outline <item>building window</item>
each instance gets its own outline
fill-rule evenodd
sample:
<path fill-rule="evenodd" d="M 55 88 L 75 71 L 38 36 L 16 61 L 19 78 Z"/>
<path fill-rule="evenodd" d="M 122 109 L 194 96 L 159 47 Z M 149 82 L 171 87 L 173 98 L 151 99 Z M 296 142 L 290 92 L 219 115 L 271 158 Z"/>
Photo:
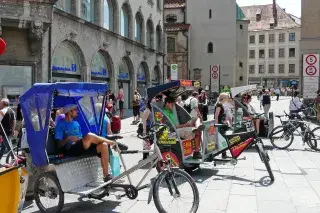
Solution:
<path fill-rule="evenodd" d="M 259 35 L 259 43 L 265 43 L 265 35 Z"/>
<path fill-rule="evenodd" d="M 251 58 L 255 58 L 255 50 L 250 50 L 249 53 L 249 57 Z"/>
<path fill-rule="evenodd" d="M 274 53 L 274 49 L 269 49 L 269 58 L 274 58 L 275 57 Z"/>
<path fill-rule="evenodd" d="M 240 29 L 243 30 L 243 26 L 244 25 L 240 24 Z"/>
<path fill-rule="evenodd" d="M 289 41 L 295 41 L 295 33 L 289 33 Z"/>
<path fill-rule="evenodd" d="M 239 62 L 239 67 L 243 67 L 243 63 L 241 62 Z"/>
<path fill-rule="evenodd" d="M 213 53 L 213 43 L 211 42 L 209 42 L 207 48 L 207 52 L 209 53 Z"/>
<path fill-rule="evenodd" d="M 259 73 L 265 73 L 265 66 L 263 65 L 259 65 Z"/>
<path fill-rule="evenodd" d="M 158 25 L 156 29 L 156 48 L 158 51 L 162 51 L 162 30 L 160 25 Z"/>
<path fill-rule="evenodd" d="M 114 1 L 112 0 L 104 0 L 104 28 L 105 28 L 111 31 L 116 31 L 114 30 L 115 22 L 114 16 L 116 11 L 115 12 L 115 8 Z"/>
<path fill-rule="evenodd" d="M 279 42 L 285 42 L 285 33 L 280 33 L 279 36 Z"/>
<path fill-rule="evenodd" d="M 169 37 L 167 39 L 167 51 L 170 52 L 175 52 L 175 38 Z"/>
<path fill-rule="evenodd" d="M 269 43 L 274 43 L 275 41 L 275 34 L 269 34 Z"/>
<path fill-rule="evenodd" d="M 143 43 L 142 37 L 144 36 L 142 36 L 143 30 L 143 20 L 142 16 L 140 12 L 139 11 L 136 15 L 135 22 L 135 41 L 140 42 L 138 43 Z"/>
<path fill-rule="evenodd" d="M 121 36 L 123 36 L 127 38 L 130 38 L 129 32 L 130 32 L 131 21 L 131 11 L 130 6 L 126 3 L 122 5 L 121 12 Z"/>
<path fill-rule="evenodd" d="M 279 64 L 279 73 L 282 74 L 283 74 L 285 69 L 285 65 L 283 64 Z"/>
<path fill-rule="evenodd" d="M 81 18 L 89 22 L 94 22 L 94 1 L 92 0 L 82 0 L 81 7 Z"/>
<path fill-rule="evenodd" d="M 249 40 L 250 44 L 255 44 L 255 36 L 253 35 L 251 35 Z"/>
<path fill-rule="evenodd" d="M 256 20 L 257 22 L 261 20 L 261 14 L 256 14 Z"/>
<path fill-rule="evenodd" d="M 295 64 L 289 64 L 289 73 L 295 73 Z"/>
<path fill-rule="evenodd" d="M 270 64 L 268 68 L 268 72 L 270 73 L 274 73 L 274 68 L 275 68 L 274 64 Z"/>
<path fill-rule="evenodd" d="M 284 58 L 285 56 L 285 48 L 279 48 L 279 58 Z"/>
<path fill-rule="evenodd" d="M 147 41 L 146 43 L 147 47 L 151 48 L 152 50 L 154 47 L 154 30 L 153 23 L 151 19 L 148 19 L 147 24 L 147 35 L 146 37 Z"/>
<path fill-rule="evenodd" d="M 289 48 L 289 57 L 295 57 L 295 48 Z"/>
<path fill-rule="evenodd" d="M 265 58 L 265 51 L 266 50 L 263 49 L 259 50 L 259 58 Z"/>
<path fill-rule="evenodd" d="M 212 17 L 212 11 L 213 10 L 209 9 L 209 19 L 213 18 Z"/>
<path fill-rule="evenodd" d="M 249 65 L 249 72 L 250 74 L 254 74 L 255 72 L 255 65 Z"/>

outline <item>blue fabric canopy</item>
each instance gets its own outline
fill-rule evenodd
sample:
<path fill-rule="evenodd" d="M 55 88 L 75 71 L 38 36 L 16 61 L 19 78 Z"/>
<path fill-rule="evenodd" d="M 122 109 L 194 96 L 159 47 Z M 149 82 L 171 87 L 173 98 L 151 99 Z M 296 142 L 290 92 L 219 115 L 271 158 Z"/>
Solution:
<path fill-rule="evenodd" d="M 93 97 L 104 96 L 107 94 L 108 88 L 107 84 L 99 83 L 36 83 L 36 84 L 19 97 L 27 133 L 27 138 L 32 158 L 33 164 L 36 166 L 43 166 L 48 165 L 48 160 L 46 150 L 46 146 L 50 115 L 53 108 L 59 108 L 71 104 L 76 104 L 80 107 L 79 102 L 84 96 Z M 83 123 L 88 128 L 83 131 L 85 132 L 90 131 L 90 126 L 88 126 L 89 122 L 82 116 L 79 122 L 81 124 Z M 82 114 L 82 108 L 78 109 Z"/>

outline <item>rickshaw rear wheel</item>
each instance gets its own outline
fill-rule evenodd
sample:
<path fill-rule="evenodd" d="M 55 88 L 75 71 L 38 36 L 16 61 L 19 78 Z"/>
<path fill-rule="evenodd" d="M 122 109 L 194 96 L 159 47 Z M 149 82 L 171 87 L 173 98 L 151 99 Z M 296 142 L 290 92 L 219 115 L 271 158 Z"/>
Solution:
<path fill-rule="evenodd" d="M 171 166 L 173 167 L 177 167 L 181 168 L 182 164 L 181 162 L 181 158 L 179 154 L 175 150 L 171 149 L 170 149 L 165 148 L 161 150 L 161 153 L 165 161 L 166 159 L 166 153 L 169 154 L 170 152 L 171 157 L 176 159 L 174 159 L 172 160 L 177 161 L 173 163 L 171 159 Z M 159 161 L 156 166 L 156 169 L 158 173 L 162 172 L 163 170 L 162 165 L 161 167 L 162 162 Z M 179 165 L 176 165 L 177 164 Z"/>
<path fill-rule="evenodd" d="M 35 181 L 34 188 L 34 197 L 36 204 L 41 212 L 46 213 L 60 213 L 63 208 L 64 202 L 64 193 L 58 180 L 58 179 L 54 173 L 50 172 L 44 172 L 39 175 Z M 58 194 L 59 198 L 58 205 L 54 208 L 49 209 L 45 208 L 43 204 L 40 199 L 40 197 L 44 197 L 42 196 L 46 195 L 50 198 L 55 198 Z M 42 188 L 41 190 L 41 185 L 43 182 L 43 180 L 47 180 L 49 179 L 54 183 L 55 187 L 55 190 L 53 187 L 49 187 L 47 192 L 45 192 Z"/>

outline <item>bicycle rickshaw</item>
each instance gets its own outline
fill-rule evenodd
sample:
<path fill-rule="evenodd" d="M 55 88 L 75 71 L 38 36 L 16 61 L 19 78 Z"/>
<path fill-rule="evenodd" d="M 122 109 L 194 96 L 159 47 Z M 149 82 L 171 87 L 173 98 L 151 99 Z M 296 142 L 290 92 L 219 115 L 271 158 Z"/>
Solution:
<path fill-rule="evenodd" d="M 116 199 L 126 196 L 130 199 L 136 199 L 138 195 L 138 191 L 150 185 L 142 185 L 143 181 L 154 166 L 160 161 L 163 163 L 166 169 L 159 173 L 157 177 L 151 181 L 149 203 L 152 197 L 159 212 L 167 212 L 160 198 L 163 196 L 172 196 L 176 200 L 180 198 L 185 189 L 180 191 L 179 186 L 191 186 L 187 192 L 189 197 L 194 196 L 190 201 L 190 210 L 184 211 L 193 213 L 197 211 L 199 203 L 199 194 L 195 183 L 191 177 L 187 173 L 180 169 L 176 168 L 170 168 L 171 164 L 163 160 L 156 143 L 154 150 L 148 151 L 153 153 L 150 157 L 138 163 L 133 167 L 128 170 L 121 154 L 140 153 L 136 150 L 127 151 L 122 151 L 119 155 L 123 168 L 125 171 L 107 182 L 103 182 L 102 171 L 99 158 L 95 154 L 76 157 L 65 157 L 57 147 L 57 142 L 54 138 L 54 132 L 49 125 L 50 112 L 54 108 L 60 108 L 69 104 L 76 104 L 78 107 L 78 116 L 76 120 L 80 124 L 83 136 L 90 132 L 101 135 L 102 129 L 103 115 L 105 115 L 105 101 L 108 89 L 107 84 L 93 83 L 37 83 L 20 97 L 20 101 L 25 123 L 25 129 L 23 132 L 21 145 L 27 157 L 27 165 L 33 173 L 37 173 L 37 177 L 34 183 L 34 199 L 41 212 L 60 212 L 64 204 L 64 193 L 68 193 L 95 199 L 101 199 L 106 196 L 110 196 L 110 192 L 118 192 L 121 194 L 116 195 Z M 134 186 L 129 174 L 146 165 L 150 165 L 149 169 L 138 184 Z M 143 138 L 152 137 L 156 141 L 159 136 L 164 130 L 166 126 L 158 125 L 151 128 L 151 133 Z M 176 178 L 179 174 L 185 180 L 187 184 L 177 184 Z M 122 138 L 121 136 L 113 135 L 106 137 L 114 141 Z M 126 176 L 128 180 L 128 184 L 120 183 Z M 103 107 L 97 108 L 96 103 L 101 103 Z M 161 188 L 161 183 L 164 181 L 166 187 Z"/>
<path fill-rule="evenodd" d="M 262 141 L 256 133 L 251 119 L 237 121 L 232 128 L 223 135 L 219 134 L 219 128 L 230 128 L 225 124 L 215 124 L 214 120 L 205 121 L 201 123 L 205 126 L 205 128 L 202 133 L 202 138 L 201 149 L 202 159 L 194 159 L 193 155 L 195 144 L 195 139 L 189 140 L 181 139 L 175 125 L 172 122 L 163 111 L 164 109 L 164 104 L 161 100 L 160 102 L 152 102 L 151 105 L 154 117 L 154 122 L 157 124 L 165 124 L 169 127 L 160 138 L 159 145 L 163 158 L 170 158 L 172 163 L 176 166 L 185 169 L 189 172 L 199 167 L 200 164 L 207 162 L 216 162 L 221 161 L 236 164 L 239 156 L 244 150 L 253 144 L 256 144 L 257 151 L 266 167 L 272 181 L 275 179 L 269 164 L 269 157 L 266 151 L 264 150 Z M 183 93 L 189 91 L 194 91 L 200 87 L 200 82 L 189 80 L 178 80 L 158 86 L 149 88 L 147 91 L 149 100 L 160 94 L 176 98 Z M 172 111 L 178 119 L 179 124 L 184 124 L 191 120 L 191 115 L 181 106 L 176 103 Z M 255 85 L 245 87 L 231 88 L 232 94 L 236 105 L 246 111 L 246 109 L 235 96 L 253 89 L 257 87 Z M 232 157 L 231 159 L 218 159 L 214 157 L 228 150 L 230 150 Z"/>

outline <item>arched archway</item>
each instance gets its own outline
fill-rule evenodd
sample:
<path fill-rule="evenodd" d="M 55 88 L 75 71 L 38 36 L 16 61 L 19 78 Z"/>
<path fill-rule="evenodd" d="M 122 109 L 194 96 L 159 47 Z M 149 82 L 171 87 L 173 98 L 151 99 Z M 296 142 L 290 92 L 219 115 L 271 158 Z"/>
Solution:
<path fill-rule="evenodd" d="M 122 58 L 119 64 L 118 71 L 118 75 L 117 75 L 119 87 L 122 88 L 123 88 L 125 97 L 124 108 L 128 109 L 131 105 L 131 101 L 133 92 L 132 87 L 132 82 L 134 78 L 134 70 L 133 65 L 131 59 L 127 56 L 126 56 Z"/>
<path fill-rule="evenodd" d="M 119 23 L 119 9 L 118 5 L 117 0 L 103 0 L 104 2 L 104 28 L 105 28 L 111 31 L 118 33 L 118 27 L 117 27 Z"/>
<path fill-rule="evenodd" d="M 135 19 L 135 27 L 134 32 L 135 36 L 134 37 L 135 41 L 140 42 L 138 43 L 144 44 L 145 42 L 145 28 L 143 15 L 139 10 L 136 14 Z"/>
<path fill-rule="evenodd" d="M 155 66 L 153 70 L 152 77 L 152 85 L 160 85 L 161 79 L 161 70 L 159 66 Z"/>
<path fill-rule="evenodd" d="M 132 10 L 130 4 L 126 2 L 125 4 L 124 2 L 121 8 L 121 25 L 120 34 L 125 37 L 131 39 L 133 38 L 132 31 L 132 25 L 133 19 Z"/>
<path fill-rule="evenodd" d="M 58 44 L 55 49 L 52 58 L 52 68 L 51 66 L 52 77 L 51 82 L 62 82 L 71 81 L 75 82 L 80 81 L 85 81 L 86 66 L 85 59 L 82 51 L 80 47 L 74 42 L 69 41 L 65 40 Z"/>
<path fill-rule="evenodd" d="M 113 64 L 112 59 L 109 53 L 105 51 L 99 50 L 93 55 L 91 63 L 91 80 L 94 82 L 105 82 L 110 83 L 110 80 L 113 76 Z"/>
<path fill-rule="evenodd" d="M 140 94 L 144 97 L 146 96 L 146 88 L 149 86 L 150 82 L 150 73 L 149 68 L 146 62 L 141 62 L 137 72 L 137 88 Z"/>
<path fill-rule="evenodd" d="M 150 19 L 148 19 L 146 26 L 147 30 L 146 41 L 146 46 L 149 48 L 154 49 L 154 25 L 152 20 Z"/>

